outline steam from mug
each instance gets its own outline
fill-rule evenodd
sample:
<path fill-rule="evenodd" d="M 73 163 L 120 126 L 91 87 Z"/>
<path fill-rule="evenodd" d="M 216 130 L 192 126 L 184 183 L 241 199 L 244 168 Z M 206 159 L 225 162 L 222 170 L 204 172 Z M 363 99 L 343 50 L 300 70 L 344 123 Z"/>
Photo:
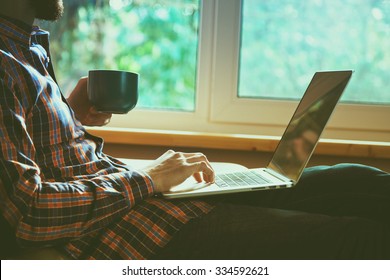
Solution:
<path fill-rule="evenodd" d="M 97 111 L 118 114 L 126 114 L 136 106 L 138 99 L 138 88 L 139 74 L 131 72 L 112 70 L 90 70 L 88 77 L 88 97 L 91 103 L 96 107 Z"/>

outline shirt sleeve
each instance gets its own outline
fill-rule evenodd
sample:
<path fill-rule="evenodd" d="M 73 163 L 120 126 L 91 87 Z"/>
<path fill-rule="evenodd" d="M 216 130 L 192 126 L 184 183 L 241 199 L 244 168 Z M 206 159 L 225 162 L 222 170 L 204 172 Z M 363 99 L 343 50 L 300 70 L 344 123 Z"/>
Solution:
<path fill-rule="evenodd" d="M 133 170 L 101 175 L 89 175 L 85 178 L 69 181 L 58 182 L 45 180 L 38 165 L 34 160 L 36 151 L 28 130 L 26 118 L 28 110 L 23 102 L 4 80 L 0 79 L 0 183 L 0 208 L 1 212 L 15 230 L 17 239 L 22 245 L 31 246 L 54 245 L 98 230 L 117 220 L 136 205 L 154 194 L 153 184 L 150 178 L 141 172 Z"/>

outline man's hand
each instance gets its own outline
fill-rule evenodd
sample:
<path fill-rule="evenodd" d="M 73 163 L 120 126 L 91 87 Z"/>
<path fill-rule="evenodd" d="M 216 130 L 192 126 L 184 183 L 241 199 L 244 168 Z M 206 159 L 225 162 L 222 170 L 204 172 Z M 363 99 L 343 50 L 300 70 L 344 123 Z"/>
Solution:
<path fill-rule="evenodd" d="M 176 152 L 169 150 L 164 154 L 152 163 L 152 165 L 143 170 L 152 178 L 156 192 L 160 192 L 169 191 L 169 189 L 185 181 L 188 177 L 193 176 L 198 182 L 202 182 L 203 180 L 208 183 L 213 183 L 215 179 L 214 171 L 211 166 L 205 155 L 198 153 L 186 153 Z"/>
<path fill-rule="evenodd" d="M 88 78 L 83 76 L 79 81 L 67 100 L 68 103 L 74 111 L 77 118 L 83 125 L 92 126 L 102 126 L 108 124 L 111 118 L 112 114 L 106 113 L 97 112 L 90 102 L 88 98 L 87 89 L 87 84 Z"/>

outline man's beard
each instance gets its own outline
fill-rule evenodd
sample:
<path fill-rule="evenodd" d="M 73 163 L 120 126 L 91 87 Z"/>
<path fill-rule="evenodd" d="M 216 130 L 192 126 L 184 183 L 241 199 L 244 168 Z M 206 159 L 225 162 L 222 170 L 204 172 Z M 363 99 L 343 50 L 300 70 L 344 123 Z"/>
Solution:
<path fill-rule="evenodd" d="M 35 18 L 43 20 L 53 21 L 58 20 L 62 16 L 64 8 L 63 7 L 63 1 L 61 0 L 29 0 L 29 4 L 32 9 L 34 9 L 35 13 Z"/>

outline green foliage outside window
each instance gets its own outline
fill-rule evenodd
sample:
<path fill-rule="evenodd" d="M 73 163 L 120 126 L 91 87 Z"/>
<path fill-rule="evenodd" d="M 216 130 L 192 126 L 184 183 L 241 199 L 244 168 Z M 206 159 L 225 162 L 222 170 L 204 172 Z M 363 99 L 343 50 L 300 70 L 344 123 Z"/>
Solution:
<path fill-rule="evenodd" d="M 239 97 L 256 97 L 282 99 L 299 99 L 315 71 L 322 70 L 344 70 L 351 69 L 355 71 L 344 95 L 342 100 L 350 102 L 369 103 L 390 103 L 390 1 L 384 0 L 279 0 L 275 1 L 255 0 L 243 0 L 243 25 L 241 53 Z"/>
<path fill-rule="evenodd" d="M 243 97 L 297 99 L 302 95 L 313 73 L 318 70 L 349 69 L 356 70 L 344 96 L 344 102 L 390 103 L 389 75 L 390 71 L 390 5 L 388 0 L 310 0 L 306 1 L 290 0 L 267 1 L 263 0 L 243 0 L 242 40 L 240 58 L 239 91 L 238 96 Z M 140 73 L 140 100 L 137 107 L 193 111 L 195 107 L 196 76 L 200 1 L 196 0 L 66 0 L 64 17 L 56 23 L 39 23 L 51 32 L 51 46 L 56 74 L 64 94 L 68 93 L 81 76 L 86 76 L 90 69 L 118 69 Z"/>
<path fill-rule="evenodd" d="M 81 76 L 86 76 L 91 69 L 116 69 L 136 72 L 140 74 L 139 92 L 140 96 L 138 107 L 171 109 L 193 111 L 195 106 L 195 94 L 199 12 L 198 1 L 194 0 L 167 1 L 161 0 L 144 0 L 140 1 L 120 0 L 101 1 L 93 0 L 64 0 L 65 10 L 64 17 L 55 23 L 40 23 L 41 27 L 51 32 L 51 50 L 57 77 L 65 95 L 70 91 Z"/>

